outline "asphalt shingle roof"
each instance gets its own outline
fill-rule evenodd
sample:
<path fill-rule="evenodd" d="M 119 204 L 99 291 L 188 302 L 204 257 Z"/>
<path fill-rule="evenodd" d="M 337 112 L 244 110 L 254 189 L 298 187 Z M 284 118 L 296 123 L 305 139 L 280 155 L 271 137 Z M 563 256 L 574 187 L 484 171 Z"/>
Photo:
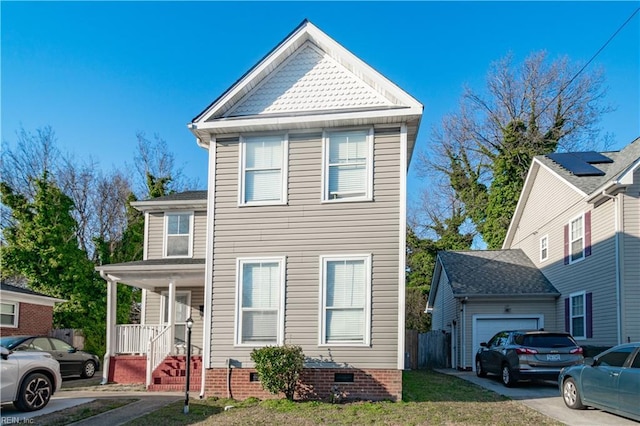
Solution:
<path fill-rule="evenodd" d="M 48 295 L 41 293 L 33 291 L 27 288 L 15 286 L 7 283 L 3 281 L 3 282 L 0 283 L 0 287 L 2 291 L 7 291 L 17 293 L 32 295 L 46 297 L 53 297 Z"/>
<path fill-rule="evenodd" d="M 602 176 L 577 176 L 554 161 L 546 155 L 536 156 L 538 160 L 551 169 L 568 182 L 587 194 L 592 193 L 606 183 L 616 178 L 627 168 L 640 158 L 640 138 L 637 139 L 619 151 L 610 151 L 600 153 L 614 161 L 611 163 L 603 163 L 591 164 L 605 174 Z"/>
<path fill-rule="evenodd" d="M 187 191 L 176 193 L 171 194 L 164 196 L 148 199 L 143 201 L 186 201 L 207 200 L 207 190 L 195 190 L 193 191 Z"/>
<path fill-rule="evenodd" d="M 508 250 L 456 251 L 442 251 L 437 253 L 452 288 L 454 295 L 560 295 L 556 289 L 521 249 L 512 249 Z"/>

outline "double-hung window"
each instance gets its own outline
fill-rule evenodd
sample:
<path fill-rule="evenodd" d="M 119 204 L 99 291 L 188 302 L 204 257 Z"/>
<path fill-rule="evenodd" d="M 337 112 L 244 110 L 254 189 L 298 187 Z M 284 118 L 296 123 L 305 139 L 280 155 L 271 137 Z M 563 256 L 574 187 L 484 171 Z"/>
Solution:
<path fill-rule="evenodd" d="M 284 321 L 283 320 L 285 257 L 275 257 L 273 258 L 259 258 L 255 259 L 241 258 L 237 260 L 237 297 L 236 320 L 236 345 L 276 345 L 282 343 Z"/>
<path fill-rule="evenodd" d="M 0 326 L 5 327 L 9 327 L 13 328 L 18 327 L 18 303 L 4 302 L 0 304 Z"/>
<path fill-rule="evenodd" d="M 570 317 L 570 332 L 574 338 L 583 339 L 587 337 L 586 328 L 586 296 L 585 292 L 578 292 L 570 295 L 569 313 Z"/>
<path fill-rule="evenodd" d="M 267 135 L 263 136 L 245 136 L 241 138 L 240 145 L 239 205 L 286 204 L 287 200 L 287 184 L 288 140 L 286 135 Z"/>
<path fill-rule="evenodd" d="M 193 212 L 177 212 L 175 213 L 165 213 L 165 244 L 164 257 L 192 257 L 193 225 Z"/>
<path fill-rule="evenodd" d="M 323 140 L 323 156 L 324 160 L 323 185 L 323 201 L 352 201 L 371 200 L 373 189 L 373 129 L 335 131 L 325 132 Z"/>
<path fill-rule="evenodd" d="M 371 288 L 371 255 L 348 255 L 344 256 L 321 256 L 321 284 L 320 345 L 369 345 L 370 339 L 370 310 Z"/>
<path fill-rule="evenodd" d="M 548 259 L 548 255 L 549 247 L 548 248 L 549 241 L 548 236 L 544 235 L 540 240 L 540 261 L 542 262 L 547 260 Z"/>
<path fill-rule="evenodd" d="M 570 263 L 574 262 L 584 258 L 584 224 L 583 217 L 582 215 L 570 221 Z"/>

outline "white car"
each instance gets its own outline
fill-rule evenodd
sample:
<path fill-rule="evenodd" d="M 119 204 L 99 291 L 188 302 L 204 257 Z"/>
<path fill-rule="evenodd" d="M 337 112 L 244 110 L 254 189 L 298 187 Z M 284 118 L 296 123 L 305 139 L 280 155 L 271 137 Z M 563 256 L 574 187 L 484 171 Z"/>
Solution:
<path fill-rule="evenodd" d="M 61 388 L 62 381 L 60 370 L 60 365 L 50 354 L 42 352 L 13 352 L 0 345 L 0 389 L 1 403 L 12 402 L 19 411 L 33 411 L 41 409 L 47 405 L 52 395 Z"/>

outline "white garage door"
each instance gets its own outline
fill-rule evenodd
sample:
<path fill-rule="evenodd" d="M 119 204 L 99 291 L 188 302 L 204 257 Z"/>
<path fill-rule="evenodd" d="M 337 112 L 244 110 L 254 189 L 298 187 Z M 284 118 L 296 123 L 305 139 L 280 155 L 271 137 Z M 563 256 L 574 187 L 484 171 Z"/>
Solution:
<path fill-rule="evenodd" d="M 500 318 L 474 318 L 473 323 L 473 360 L 481 342 L 487 342 L 498 332 L 503 330 L 526 329 L 539 329 L 541 325 L 541 317 L 505 317 Z M 472 364 L 475 371 L 475 360 Z"/>

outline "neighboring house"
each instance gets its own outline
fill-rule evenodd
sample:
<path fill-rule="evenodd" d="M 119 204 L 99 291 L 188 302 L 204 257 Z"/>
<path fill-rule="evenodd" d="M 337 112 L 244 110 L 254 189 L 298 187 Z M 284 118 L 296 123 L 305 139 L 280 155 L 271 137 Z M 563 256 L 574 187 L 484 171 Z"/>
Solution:
<path fill-rule="evenodd" d="M 45 335 L 49 335 L 52 329 L 53 319 L 53 309 L 56 303 L 66 302 L 65 300 L 48 296 L 22 287 L 12 285 L 3 281 L 0 284 L 0 336 L 21 335 L 28 334 Z"/>
<path fill-rule="evenodd" d="M 160 389 L 159 370 L 168 371 L 168 363 L 182 363 L 182 358 L 168 356 L 183 351 L 184 319 L 194 317 L 195 361 L 202 394 L 234 398 L 267 397 L 257 379 L 250 356 L 252 349 L 269 345 L 300 344 L 307 358 L 302 379 L 309 398 L 328 398 L 336 388 L 351 398 L 400 400 L 404 362 L 404 325 L 406 202 L 406 175 L 422 113 L 422 105 L 306 20 L 188 125 L 209 156 L 208 192 L 171 195 L 134 204 L 146 215 L 145 261 L 98 267 L 109 286 L 108 364 L 108 380 L 116 380 L 122 371 L 133 374 L 136 365 L 146 372 L 149 389 Z M 116 282 L 143 288 L 142 326 L 114 324 Z M 127 353 L 145 353 L 147 335 L 156 336 L 147 355 L 123 355 Z M 142 331 L 143 338 L 132 338 Z"/>
<path fill-rule="evenodd" d="M 475 353 L 481 341 L 485 341 L 492 332 L 508 328 L 543 328 L 554 331 L 568 331 L 584 346 L 611 346 L 624 342 L 640 340 L 640 137 L 620 151 L 599 153 L 593 152 L 558 153 L 534 157 L 503 246 L 503 250 L 470 252 L 439 252 L 426 310 L 432 313 L 433 329 L 452 333 L 452 347 L 453 368 L 472 369 Z M 559 294 L 545 300 L 537 296 L 526 297 L 527 282 L 540 272 Z M 503 259 L 526 255 L 525 275 L 516 276 Z M 481 258 L 487 261 L 481 265 L 472 266 L 470 258 Z"/>

